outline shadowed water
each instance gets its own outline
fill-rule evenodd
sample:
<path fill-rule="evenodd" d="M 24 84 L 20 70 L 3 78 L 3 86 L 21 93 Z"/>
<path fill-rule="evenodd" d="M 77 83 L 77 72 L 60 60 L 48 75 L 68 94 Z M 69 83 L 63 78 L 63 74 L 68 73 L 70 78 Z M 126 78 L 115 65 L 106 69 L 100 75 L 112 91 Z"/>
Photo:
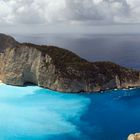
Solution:
<path fill-rule="evenodd" d="M 95 94 L 89 95 L 84 95 L 64 94 L 41 88 L 35 86 L 19 87 L 15 87 L 9 86 L 2 84 L 4 85 L 0 85 L 0 138 L 3 140 L 67 140 L 125 140 L 128 134 L 135 132 L 140 131 L 140 122 L 139 120 L 140 116 L 140 89 L 127 90 L 109 91 L 102 93 Z"/>

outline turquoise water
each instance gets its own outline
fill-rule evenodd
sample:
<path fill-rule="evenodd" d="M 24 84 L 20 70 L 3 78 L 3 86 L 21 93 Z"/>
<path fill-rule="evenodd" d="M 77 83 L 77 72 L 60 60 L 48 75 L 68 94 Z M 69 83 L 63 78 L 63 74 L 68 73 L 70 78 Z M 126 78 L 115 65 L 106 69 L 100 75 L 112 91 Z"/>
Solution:
<path fill-rule="evenodd" d="M 64 94 L 45 89 L 35 86 L 19 87 L 15 87 L 9 86 L 2 84 L 0 87 L 0 139 L 3 140 L 67 140 L 126 140 L 126 138 L 129 133 L 138 132 L 140 131 L 140 89 L 124 90 L 110 91 L 102 93 L 95 94 L 85 95 Z"/>

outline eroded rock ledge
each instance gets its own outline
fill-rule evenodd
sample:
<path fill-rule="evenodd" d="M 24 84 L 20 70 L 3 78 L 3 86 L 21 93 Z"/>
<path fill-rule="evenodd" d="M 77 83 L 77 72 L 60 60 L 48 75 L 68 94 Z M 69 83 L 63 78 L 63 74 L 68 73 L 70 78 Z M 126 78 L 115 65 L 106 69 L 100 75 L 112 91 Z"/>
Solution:
<path fill-rule="evenodd" d="M 140 140 L 140 133 L 134 133 L 136 134 L 131 134 L 129 135 L 127 140 Z"/>
<path fill-rule="evenodd" d="M 19 43 L 13 38 L 4 34 L 0 34 L 0 80 L 7 84 L 12 85 L 22 86 L 28 82 L 33 83 L 39 86 L 63 92 L 94 92 L 104 90 L 119 88 L 123 88 L 136 87 L 140 86 L 140 73 L 137 71 L 120 66 L 111 62 L 89 62 L 86 60 L 81 58 L 72 52 L 67 50 L 52 46 L 42 45 L 42 46 L 29 43 Z"/>

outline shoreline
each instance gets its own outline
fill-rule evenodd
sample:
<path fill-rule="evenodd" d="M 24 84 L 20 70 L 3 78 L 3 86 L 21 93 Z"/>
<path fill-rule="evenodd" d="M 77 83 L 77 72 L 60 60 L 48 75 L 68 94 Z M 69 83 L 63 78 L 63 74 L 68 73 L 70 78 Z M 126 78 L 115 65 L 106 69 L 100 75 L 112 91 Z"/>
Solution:
<path fill-rule="evenodd" d="M 55 90 L 48 88 L 43 87 L 33 84 L 34 86 L 38 86 L 38 87 L 51 90 L 56 92 L 65 93 L 63 94 L 67 93 L 76 94 L 74 93 L 81 94 L 85 94 L 83 95 L 88 94 L 100 94 L 110 91 L 126 90 L 129 90 L 140 89 L 140 86 L 137 86 L 125 88 L 112 88 L 104 90 L 95 91 L 91 92 L 64 92 L 56 90 Z M 15 85 L 9 85 L 11 86 L 24 87 L 26 86 L 24 85 L 23 86 L 21 85 L 22 86 Z M 7 85 L 9 84 L 5 84 L 2 80 L 0 80 L 0 84 L 4 84 Z M 32 85 L 31 84 L 27 85 L 29 84 L 25 85 L 28 86 Z"/>
<path fill-rule="evenodd" d="M 4 84 L 2 80 L 0 80 L 0 85 L 3 85 Z"/>

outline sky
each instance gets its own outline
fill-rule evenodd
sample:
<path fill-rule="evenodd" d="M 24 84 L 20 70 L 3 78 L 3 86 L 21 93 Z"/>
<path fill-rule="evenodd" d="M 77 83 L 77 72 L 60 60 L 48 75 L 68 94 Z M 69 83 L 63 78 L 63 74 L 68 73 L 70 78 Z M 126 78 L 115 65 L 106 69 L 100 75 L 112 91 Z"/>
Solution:
<path fill-rule="evenodd" d="M 128 33 L 130 32 L 135 33 L 140 32 L 140 0 L 0 0 L 0 28 L 1 32 L 26 32 L 34 33 L 56 32 L 85 32 L 102 33 L 111 32 L 115 33 L 121 32 Z"/>

